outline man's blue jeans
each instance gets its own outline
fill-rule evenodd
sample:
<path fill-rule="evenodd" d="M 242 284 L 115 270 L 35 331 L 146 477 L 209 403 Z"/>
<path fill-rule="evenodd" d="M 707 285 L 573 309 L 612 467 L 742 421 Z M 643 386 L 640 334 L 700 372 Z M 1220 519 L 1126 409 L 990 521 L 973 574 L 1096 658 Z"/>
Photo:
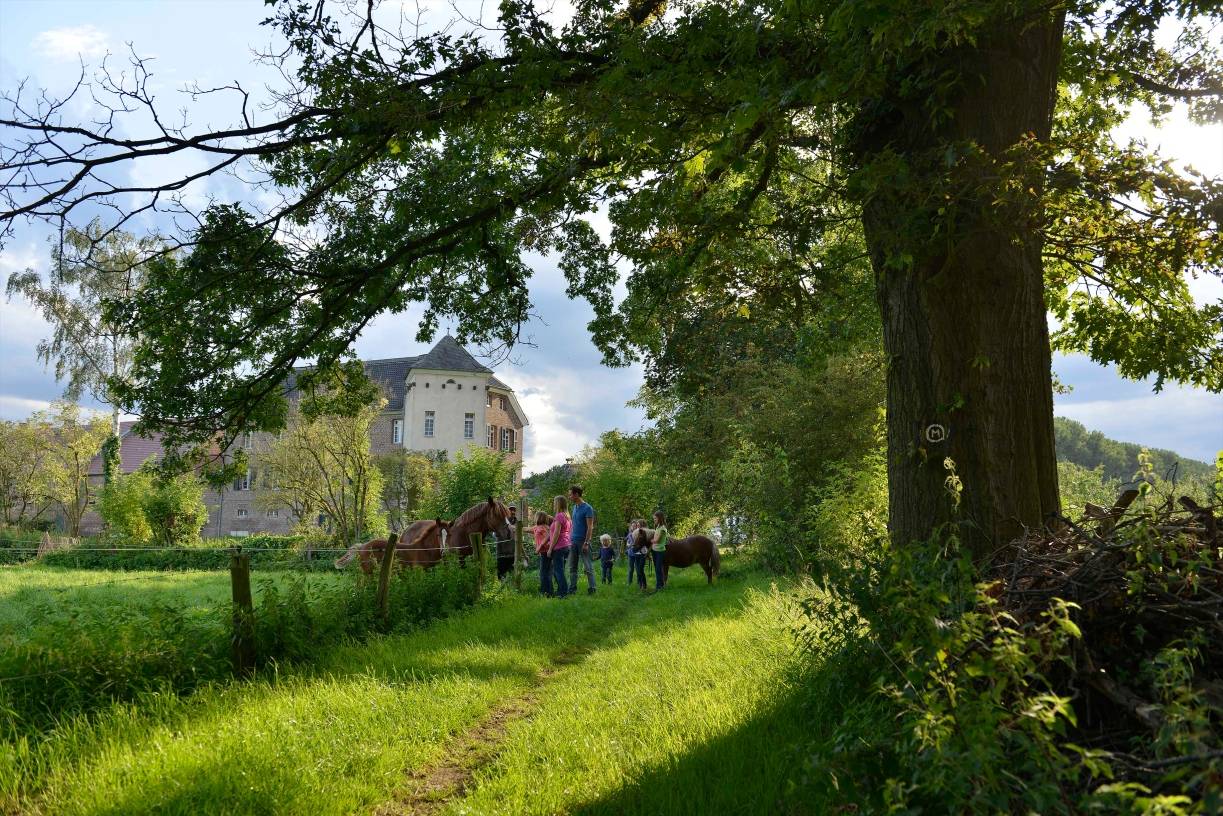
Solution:
<path fill-rule="evenodd" d="M 568 591 L 573 594 L 577 589 L 579 560 L 588 579 L 590 589 L 594 589 L 596 585 L 592 559 L 590 549 L 583 547 L 581 542 L 572 542 L 569 548 L 569 584 Z"/>
<path fill-rule="evenodd" d="M 664 571 L 665 551 L 652 551 L 653 561 L 655 573 L 655 584 L 656 590 L 665 586 Z"/>
<path fill-rule="evenodd" d="M 634 582 L 637 565 L 637 555 L 630 549 L 627 554 L 628 562 L 628 577 L 627 575 L 628 585 L 631 586 Z"/>

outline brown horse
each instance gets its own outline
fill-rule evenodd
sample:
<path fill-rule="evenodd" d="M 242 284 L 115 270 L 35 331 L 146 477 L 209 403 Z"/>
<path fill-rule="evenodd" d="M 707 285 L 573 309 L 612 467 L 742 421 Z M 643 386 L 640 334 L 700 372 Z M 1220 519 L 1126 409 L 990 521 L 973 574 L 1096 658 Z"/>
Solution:
<path fill-rule="evenodd" d="M 684 538 L 671 538 L 667 542 L 663 564 L 663 584 L 668 582 L 669 567 L 686 568 L 697 562 L 701 565 L 707 577 L 708 583 L 712 584 L 720 568 L 720 555 L 716 542 L 705 536 L 697 535 Z M 643 547 L 648 548 L 655 531 L 647 528 L 639 528 L 636 532 L 633 546 L 636 551 Z"/>
<path fill-rule="evenodd" d="M 458 553 L 461 563 L 473 553 L 470 537 L 472 533 L 486 534 L 493 533 L 499 542 L 513 539 L 513 530 L 508 522 L 509 516 L 508 507 L 502 502 L 489 497 L 486 501 L 473 506 L 464 512 L 451 523 L 448 548 Z"/>
<path fill-rule="evenodd" d="M 508 523 L 509 511 L 505 504 L 491 498 L 471 507 L 450 523 L 437 520 L 414 522 L 405 529 L 396 547 L 396 556 L 402 566 L 432 567 L 441 562 L 446 552 L 453 551 L 457 553 L 462 564 L 473 552 L 470 540 L 471 533 L 494 533 L 499 541 L 512 540 L 513 532 Z M 353 546 L 334 564 L 339 570 L 359 556 L 362 570 L 369 575 L 380 560 L 386 546 L 386 540 L 379 539 Z"/>
<path fill-rule="evenodd" d="M 429 566 L 422 559 L 431 552 L 441 553 L 445 546 L 446 534 L 450 524 L 439 519 L 412 522 L 401 534 L 395 545 L 395 554 L 400 567 L 411 566 Z M 387 543 L 387 539 L 376 539 L 352 546 L 333 565 L 340 570 L 355 558 L 359 558 L 360 567 L 365 574 L 371 574 L 381 562 Z"/>

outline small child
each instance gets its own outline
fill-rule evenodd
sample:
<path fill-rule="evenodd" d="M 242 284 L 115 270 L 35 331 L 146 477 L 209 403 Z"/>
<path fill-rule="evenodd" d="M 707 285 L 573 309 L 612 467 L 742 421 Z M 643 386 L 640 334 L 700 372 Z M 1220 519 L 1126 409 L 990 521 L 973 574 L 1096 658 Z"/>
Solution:
<path fill-rule="evenodd" d="M 551 556 L 547 555 L 548 539 L 552 518 L 545 511 L 538 511 L 535 517 L 535 524 L 531 529 L 534 540 L 536 553 L 539 558 L 540 570 L 540 590 L 543 595 L 551 597 L 553 593 L 553 569 Z"/>
<path fill-rule="evenodd" d="M 607 534 L 600 535 L 600 559 L 602 566 L 602 583 L 607 584 L 612 583 L 613 566 L 616 556 L 616 551 L 611 536 Z"/>
<path fill-rule="evenodd" d="M 535 548 L 537 555 L 543 554 L 547 548 L 548 538 L 548 534 L 553 518 L 543 511 L 538 511 L 535 517 L 535 525 L 531 528 L 534 538 Z"/>

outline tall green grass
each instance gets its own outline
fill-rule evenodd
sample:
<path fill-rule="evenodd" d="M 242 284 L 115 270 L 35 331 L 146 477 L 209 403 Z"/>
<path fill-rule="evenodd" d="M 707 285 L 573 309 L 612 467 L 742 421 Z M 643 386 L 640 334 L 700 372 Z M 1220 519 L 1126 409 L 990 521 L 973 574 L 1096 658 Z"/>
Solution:
<path fill-rule="evenodd" d="M 808 725 L 801 719 L 798 668 L 788 628 L 798 617 L 791 596 L 757 576 L 737 585 L 725 584 L 713 590 L 683 580 L 659 595 L 641 599 L 609 632 L 607 641 L 540 694 L 538 713 L 511 726 L 497 760 L 479 771 L 464 798 L 453 802 L 444 812 L 455 814 L 588 814 L 777 813 L 794 766 L 784 761 L 784 746 L 798 744 Z"/>
<path fill-rule="evenodd" d="M 479 774 L 467 800 L 451 803 L 453 812 L 744 812 L 743 803 L 778 800 L 791 769 L 775 765 L 776 744 L 804 726 L 798 718 L 788 629 L 791 611 L 785 592 L 774 592 L 764 577 L 732 572 L 730 579 L 710 589 L 701 576 L 680 573 L 666 593 L 644 596 L 621 585 L 563 601 L 508 594 L 418 631 L 331 649 L 313 663 L 239 682 L 209 686 L 188 697 L 172 694 L 152 696 L 67 721 L 40 742 L 6 746 L 0 761 L 0 809 L 59 814 L 366 813 L 403 792 L 410 772 L 438 763 L 452 735 L 470 728 L 499 703 L 537 686 L 539 673 L 560 655 L 584 655 L 579 663 L 565 663 L 535 695 L 540 708 L 507 732 L 500 758 Z"/>
<path fill-rule="evenodd" d="M 155 694 L 187 693 L 204 684 L 222 681 L 229 676 L 232 611 L 227 573 L 191 573 L 167 579 L 163 574 L 117 573 L 110 581 L 97 581 L 98 572 L 56 572 L 37 567 L 15 567 L 4 571 L 0 591 L 15 602 L 4 604 L 6 625 L 0 627 L 0 738 L 12 741 L 36 739 L 72 715 L 94 711 L 113 703 Z M 375 583 L 361 576 L 256 574 L 254 621 L 257 659 L 261 665 L 310 660 L 322 650 L 373 631 L 407 631 L 472 603 L 475 599 L 475 571 L 449 563 L 431 571 L 409 570 L 397 575 L 389 590 L 389 619 L 385 622 L 376 612 Z M 48 586 L 55 577 L 82 582 L 72 589 Z M 23 607 L 15 616 L 10 607 Z"/>

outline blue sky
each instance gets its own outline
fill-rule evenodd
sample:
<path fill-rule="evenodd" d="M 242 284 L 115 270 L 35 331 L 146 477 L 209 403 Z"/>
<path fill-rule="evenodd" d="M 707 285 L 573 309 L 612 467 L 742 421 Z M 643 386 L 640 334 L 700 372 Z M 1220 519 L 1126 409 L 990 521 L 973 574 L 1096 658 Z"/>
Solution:
<path fill-rule="evenodd" d="M 0 0 L 0 87 L 9 92 L 22 77 L 35 87 L 63 94 L 77 78 L 82 57 L 90 70 L 108 52 L 123 60 L 130 42 L 141 56 L 155 56 L 153 82 L 170 109 L 188 105 L 198 126 L 228 124 L 233 107 L 220 99 L 202 106 L 175 99 L 176 91 L 194 80 L 207 87 L 238 80 L 252 89 L 276 82 L 276 75 L 251 63 L 251 52 L 272 42 L 272 32 L 257 25 L 268 13 L 261 0 L 147 0 L 67 2 L 52 0 Z M 604 369 L 585 329 L 590 317 L 586 303 L 566 299 L 564 280 L 551 259 L 533 257 L 530 287 L 537 317 L 527 329 L 535 345 L 517 349 L 512 361 L 497 366 L 497 374 L 514 388 L 531 420 L 526 451 L 528 473 L 561 461 L 611 427 L 633 432 L 645 423 L 641 411 L 627 406 L 641 384 L 641 368 Z M 1173 385 L 1156 395 L 1148 383 L 1127 381 L 1081 356 L 1057 358 L 1054 369 L 1072 393 L 1056 397 L 1056 412 L 1116 438 L 1170 449 L 1208 462 L 1223 445 L 1223 397 Z M 34 347 L 49 329 L 23 302 L 0 300 L 0 418 L 22 418 L 58 396 L 61 388 L 35 357 Z M 1190 163 L 1208 174 L 1223 174 L 1223 127 L 1198 128 L 1176 115 L 1159 131 L 1137 117 L 1123 135 L 1143 137 L 1179 163 Z M 414 340 L 419 310 L 378 318 L 357 341 L 357 352 L 366 358 L 412 355 L 426 350 Z M 45 229 L 23 227 L 0 254 L 0 279 L 25 268 L 46 270 L 48 253 Z M 453 15 L 448 2 L 425 9 L 424 20 L 435 25 Z M 1194 288 L 1199 297 L 1217 299 L 1223 292 L 1217 281 L 1199 281 Z M 386 13 L 396 13 L 401 6 L 415 18 L 417 5 L 411 1 L 387 4 Z M 234 192 L 224 183 L 212 183 L 209 194 Z M 163 172 L 182 171 L 183 165 L 170 163 Z"/>

